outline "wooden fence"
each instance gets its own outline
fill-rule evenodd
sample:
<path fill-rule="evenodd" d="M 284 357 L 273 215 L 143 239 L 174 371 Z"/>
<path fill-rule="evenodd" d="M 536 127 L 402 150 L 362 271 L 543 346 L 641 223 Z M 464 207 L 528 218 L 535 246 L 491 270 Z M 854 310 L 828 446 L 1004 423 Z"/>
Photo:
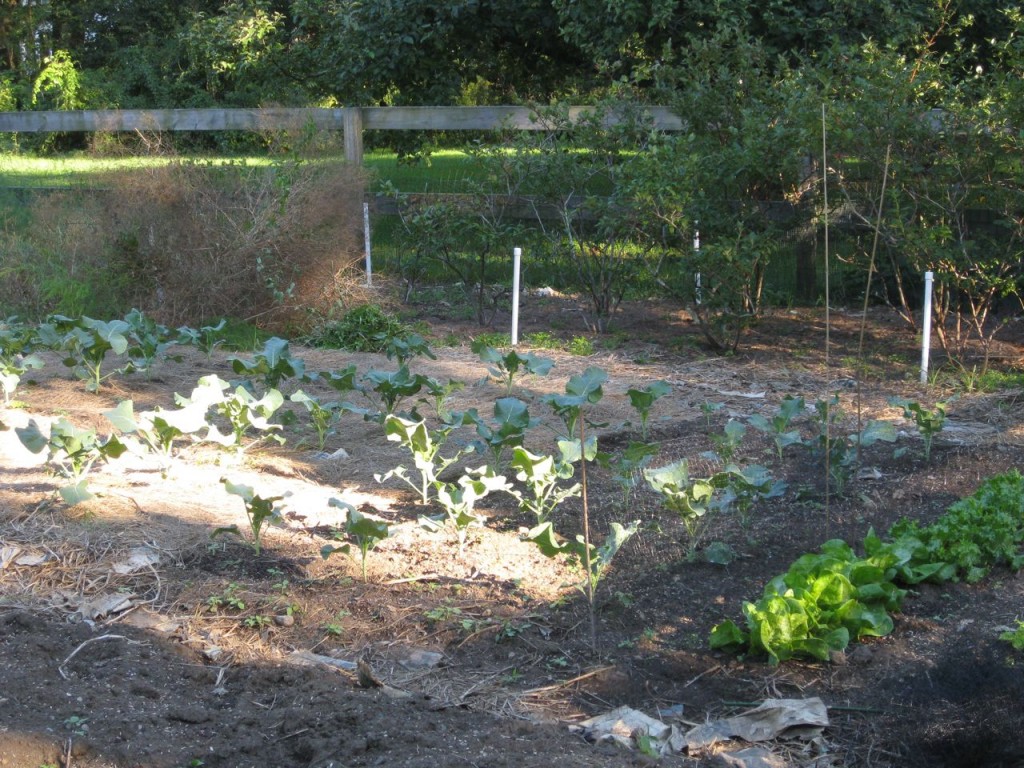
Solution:
<path fill-rule="evenodd" d="M 239 131 L 294 130 L 312 125 L 319 129 L 343 131 L 346 160 L 361 166 L 363 155 L 363 131 L 368 130 L 433 130 L 444 131 L 516 129 L 521 130 L 542 130 L 546 127 L 534 108 L 513 106 L 470 107 L 424 107 L 274 108 L 230 109 L 85 110 L 79 111 L 0 112 L 0 133 L 108 132 L 149 131 Z M 652 106 L 647 109 L 655 127 L 669 132 L 684 128 L 681 119 L 666 107 Z M 569 117 L 574 119 L 594 108 L 575 106 L 569 108 Z"/>

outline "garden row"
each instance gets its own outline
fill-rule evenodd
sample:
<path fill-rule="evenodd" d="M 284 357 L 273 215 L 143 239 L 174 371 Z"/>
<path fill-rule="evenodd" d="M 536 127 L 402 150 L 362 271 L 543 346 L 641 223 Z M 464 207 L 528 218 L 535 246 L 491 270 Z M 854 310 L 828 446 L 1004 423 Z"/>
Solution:
<path fill-rule="evenodd" d="M 643 528 L 640 519 L 611 523 L 602 542 L 590 540 L 587 465 L 607 474 L 622 491 L 622 510 L 635 508 L 634 497 L 643 487 L 681 520 L 690 560 L 718 517 L 732 512 L 746 529 L 755 504 L 784 494 L 786 487 L 767 466 L 742 462 L 737 456 L 748 427 L 769 436 L 780 462 L 787 450 L 806 450 L 821 458 L 829 481 L 842 493 L 868 445 L 897 439 L 893 422 L 872 421 L 854 434 L 844 431 L 838 395 L 808 407 L 802 397 L 784 397 L 776 413 L 728 420 L 720 432 L 711 432 L 711 417 L 722 405 L 706 402 L 703 407 L 715 450 L 701 455 L 716 471 L 693 477 L 687 458 L 656 466 L 660 446 L 651 440 L 650 416 L 658 401 L 672 391 L 662 380 L 626 391 L 637 422 L 624 424 L 633 440 L 616 452 L 599 449 L 592 409 L 601 399 L 608 374 L 594 366 L 569 379 L 563 392 L 538 398 L 559 423 L 552 453 L 527 450 L 527 434 L 542 421 L 530 414 L 531 404 L 514 396 L 522 377 L 548 375 L 553 361 L 536 355 L 474 343 L 473 348 L 505 394 L 495 400 L 490 416 L 450 409 L 449 398 L 464 385 L 412 372 L 410 361 L 433 353 L 421 335 L 405 333 L 379 338 L 394 369 L 310 371 L 283 338 L 271 338 L 250 356 L 227 357 L 239 381 L 230 383 L 213 374 L 201 377 L 189 395 L 175 394 L 175 407 L 136 412 L 130 399 L 104 413 L 115 430 L 106 437 L 59 417 L 45 433 L 34 420 L 16 431 L 22 443 L 35 454 L 46 451 L 48 464 L 66 483 L 59 492 L 69 505 L 91 498 L 87 477 L 95 462 L 116 459 L 128 451 L 156 456 L 165 473 L 183 447 L 206 442 L 238 454 L 268 439 L 284 443 L 287 430 L 305 428 L 320 452 L 346 413 L 378 423 L 385 438 L 401 445 L 413 463 L 376 475 L 379 482 L 398 479 L 414 490 L 425 512 L 418 521 L 430 531 L 451 530 L 461 553 L 471 531 L 486 522 L 478 503 L 492 494 L 505 494 L 533 523 L 526 536 L 547 556 L 572 558 L 583 566 L 581 587 L 593 614 L 598 584 L 622 545 Z M 843 647 L 849 639 L 892 629 L 876 612 L 895 609 L 903 594 L 889 584 L 896 576 L 950 577 L 941 560 L 920 553 L 900 557 L 874 543 L 868 569 L 843 545 L 828 543 L 822 556 L 794 567 L 798 572 L 846 579 L 841 610 L 830 608 L 840 627 L 803 607 L 805 632 L 785 648 L 765 627 L 795 625 L 791 582 L 772 582 L 772 594 L 746 611 L 750 634 L 729 623 L 715 629 L 713 643 L 722 646 L 748 645 L 774 659 Z M 112 375 L 147 371 L 182 345 L 193 345 L 210 355 L 219 342 L 221 326 L 169 330 L 134 310 L 123 318 L 109 321 L 55 316 L 36 326 L 9 321 L 0 326 L 0 377 L 8 404 L 25 373 L 43 366 L 42 350 L 54 352 L 95 392 Z M 346 515 L 320 553 L 359 552 L 365 579 L 368 553 L 390 533 L 386 522 L 363 515 L 339 498 L 333 501 Z M 249 525 L 244 537 L 258 553 L 266 527 L 281 519 L 283 496 L 269 496 L 224 477 L 225 490 L 243 499 Z M 941 403 L 930 409 L 903 400 L 904 415 L 918 426 L 928 458 L 932 438 L 942 428 L 945 410 Z M 555 512 L 573 498 L 582 506 L 581 535 L 565 537 L 557 533 Z M 706 556 L 727 563 L 729 547 L 708 547 Z M 837 587 L 816 583 L 807 593 L 832 595 Z M 236 526 L 213 532 L 243 534 Z"/>

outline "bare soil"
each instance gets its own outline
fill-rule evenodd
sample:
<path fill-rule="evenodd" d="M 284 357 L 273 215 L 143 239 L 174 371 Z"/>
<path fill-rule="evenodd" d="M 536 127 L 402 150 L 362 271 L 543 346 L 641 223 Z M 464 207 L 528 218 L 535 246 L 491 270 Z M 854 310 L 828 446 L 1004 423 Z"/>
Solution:
<path fill-rule="evenodd" d="M 429 534 L 416 524 L 424 510 L 402 484 L 376 482 L 374 476 L 410 459 L 373 424 L 348 415 L 320 454 L 308 429 L 288 427 L 284 446 L 264 442 L 239 457 L 202 446 L 186 449 L 164 473 L 151 457 L 130 455 L 94 470 L 90 485 L 98 498 L 69 508 L 55 493 L 60 482 L 16 440 L 14 427 L 59 416 L 109 432 L 102 413 L 128 397 L 138 409 L 171 405 L 207 372 L 233 378 L 226 356 L 186 351 L 181 362 L 167 360 L 150 376 L 115 377 L 93 396 L 54 359 L 17 392 L 23 406 L 0 411 L 0 517 L 0 766 L 13 768 L 247 766 L 633 766 L 654 762 L 638 751 L 587 742 L 566 726 L 624 704 L 683 728 L 730 715 L 768 698 L 821 698 L 829 708 L 830 725 L 817 741 L 768 743 L 783 765 L 862 768 L 934 766 L 1024 766 L 1024 658 L 997 635 L 1024 615 L 1024 576 L 998 570 L 980 583 L 919 587 L 907 598 L 892 635 L 852 646 L 826 663 L 739 658 L 707 649 L 708 631 L 726 617 L 740 621 L 742 601 L 757 599 L 767 581 L 832 537 L 858 545 L 871 528 L 883 533 L 900 517 L 932 521 L 985 478 L 1024 464 L 1021 392 L 963 393 L 949 405 L 950 422 L 926 464 L 914 428 L 903 424 L 898 458 L 890 445 L 872 448 L 844 496 L 826 493 L 821 462 L 799 449 L 777 461 L 771 443 L 751 429 L 739 450 L 741 460 L 765 464 L 789 484 L 785 496 L 756 505 L 746 527 L 731 514 L 716 520 L 690 560 L 682 526 L 642 487 L 627 498 L 599 466 L 589 470 L 591 524 L 600 535 L 613 520 L 640 519 L 651 529 L 628 542 L 599 587 L 596 652 L 589 645 L 587 605 L 574 586 L 580 574 L 520 539 L 528 521 L 507 496 L 487 498 L 488 525 L 475 531 L 461 554 L 451 533 Z M 593 337 L 597 352 L 587 358 L 540 350 L 557 363 L 549 376 L 522 378 L 514 391 L 547 424 L 554 420 L 540 399 L 592 364 L 609 372 L 605 395 L 591 413 L 602 449 L 618 450 L 639 437 L 626 391 L 661 378 L 674 388 L 651 415 L 660 464 L 688 456 L 698 471 L 727 419 L 773 413 L 784 395 L 803 395 L 809 403 L 839 392 L 850 428 L 861 418 L 901 418 L 886 398 L 900 394 L 928 403 L 950 397 L 949 378 L 923 389 L 918 383 L 915 334 L 883 309 L 869 315 L 860 386 L 855 375 L 860 316 L 835 311 L 826 361 L 824 316 L 819 310 L 779 311 L 759 323 L 733 358 L 708 355 L 684 313 L 668 305 L 625 306 L 612 336 Z M 468 348 L 476 328 L 417 308 L 435 338 L 465 341 L 412 364 L 417 371 L 466 383 L 451 405 L 487 413 L 503 391 Z M 364 584 L 357 559 L 319 554 L 339 516 L 328 500 L 340 498 L 390 522 L 393 535 L 371 552 Z M 260 553 L 232 536 L 209 537 L 217 526 L 246 523 L 241 500 L 223 491 L 224 476 L 268 494 L 288 494 L 285 524 L 268 530 Z M 586 333 L 579 306 L 569 298 L 546 298 L 524 306 L 524 334 L 541 329 L 568 338 Z M 295 347 L 310 370 L 392 368 L 384 357 Z M 580 505 L 574 500 L 556 513 L 556 528 L 568 536 L 579 531 Z M 715 565 L 700 556 L 710 542 L 726 542 L 738 555 L 729 565 Z M 664 756 L 664 765 L 711 765 L 715 754 Z M 538 425 L 527 445 L 550 453 L 554 432 Z M 1022 348 L 1010 338 L 998 350 L 1002 366 L 1019 363 Z M 363 675 L 324 662 L 363 662 Z M 725 404 L 708 418 L 705 403 Z M 744 746 L 726 742 L 712 754 Z"/>

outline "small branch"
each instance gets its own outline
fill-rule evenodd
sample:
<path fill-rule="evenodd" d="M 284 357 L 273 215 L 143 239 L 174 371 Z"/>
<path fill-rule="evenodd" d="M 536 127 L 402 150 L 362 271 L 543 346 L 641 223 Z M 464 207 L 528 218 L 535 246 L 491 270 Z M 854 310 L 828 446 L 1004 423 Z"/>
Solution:
<path fill-rule="evenodd" d="M 88 645 L 95 642 L 111 639 L 116 639 L 125 640 L 130 643 L 135 644 L 142 644 L 137 641 L 131 641 L 126 636 L 113 634 L 108 634 L 97 637 L 88 639 L 82 642 L 58 667 L 58 672 L 63 679 L 70 680 L 64 671 L 64 667 L 84 648 Z"/>
<path fill-rule="evenodd" d="M 538 688 L 531 689 L 524 691 L 522 695 L 531 695 L 556 690 L 585 680 L 616 668 L 616 665 L 609 665 L 591 671 L 565 681 L 555 684 Z"/>

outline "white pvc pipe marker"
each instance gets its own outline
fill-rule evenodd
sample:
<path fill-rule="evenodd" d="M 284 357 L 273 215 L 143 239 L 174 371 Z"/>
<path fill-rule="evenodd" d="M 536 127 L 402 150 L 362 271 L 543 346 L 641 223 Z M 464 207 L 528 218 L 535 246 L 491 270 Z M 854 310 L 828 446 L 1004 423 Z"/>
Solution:
<path fill-rule="evenodd" d="M 929 355 L 930 349 L 933 280 L 934 276 L 932 271 L 925 272 L 925 290 L 924 299 L 921 365 L 920 382 L 926 385 L 928 378 Z"/>
<path fill-rule="evenodd" d="M 520 289 L 520 273 L 522 249 L 516 246 L 513 251 L 513 276 L 512 299 L 512 319 L 511 342 L 512 346 L 516 346 L 518 342 L 519 299 Z"/>
<path fill-rule="evenodd" d="M 363 208 L 365 255 L 365 260 L 366 282 L 367 286 L 372 286 L 371 238 L 369 210 L 369 204 L 364 201 Z"/>

